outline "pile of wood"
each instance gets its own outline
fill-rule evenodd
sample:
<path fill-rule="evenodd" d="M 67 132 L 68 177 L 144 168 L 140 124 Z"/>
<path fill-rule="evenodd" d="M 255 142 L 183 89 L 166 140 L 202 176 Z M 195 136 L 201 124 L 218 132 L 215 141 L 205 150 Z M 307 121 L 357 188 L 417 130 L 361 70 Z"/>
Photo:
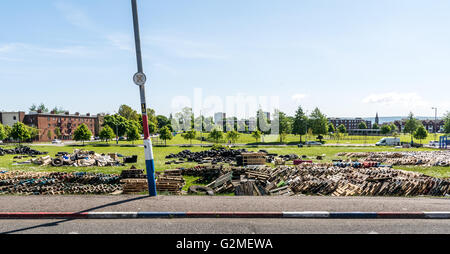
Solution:
<path fill-rule="evenodd" d="M 127 169 L 122 171 L 121 174 L 121 178 L 124 179 L 145 179 L 147 178 L 146 174 L 145 174 L 143 169 L 137 169 L 133 168 L 131 169 Z"/>
<path fill-rule="evenodd" d="M 156 188 L 158 192 L 167 192 L 171 194 L 179 195 L 182 193 L 182 189 L 186 183 L 182 175 L 182 171 L 180 170 L 167 170 L 162 173 L 158 174 L 158 176 L 156 182 Z"/>
<path fill-rule="evenodd" d="M 140 193 L 144 192 L 148 190 L 148 184 L 147 175 L 144 174 L 145 171 L 142 169 L 137 169 L 133 166 L 132 165 L 131 169 L 126 169 L 121 172 L 121 182 L 123 185 L 123 194 L 133 194 Z"/>
<path fill-rule="evenodd" d="M 111 175 L 95 173 L 84 173 L 86 172 L 72 173 L 56 172 L 52 173 L 44 172 L 31 172 L 13 171 L 9 172 L 3 171 L 0 174 L 0 194 L 38 195 L 52 195 L 75 194 L 109 194 L 121 190 L 120 179 L 119 175 Z"/>
<path fill-rule="evenodd" d="M 244 167 L 232 167 L 222 171 L 222 175 L 208 185 L 216 193 L 228 193 L 233 192 L 237 195 L 257 196 L 274 195 L 305 195 L 354 196 L 416 196 L 420 195 L 443 196 L 450 194 L 450 181 L 431 177 L 418 173 L 393 169 L 389 167 L 369 167 L 335 166 L 330 163 L 309 163 L 296 166 L 280 166 L 273 168 L 265 166 L 252 168 Z"/>
<path fill-rule="evenodd" d="M 132 194 L 141 193 L 147 191 L 148 187 L 148 183 L 147 179 L 122 179 L 121 182 L 123 185 L 123 194 Z"/>
<path fill-rule="evenodd" d="M 398 166 L 401 165 L 417 165 L 429 167 L 434 166 L 450 166 L 450 151 L 416 151 L 412 152 L 408 151 L 409 152 L 377 152 L 355 153 L 340 153 L 336 155 L 340 156 L 344 156 L 352 159 L 356 158 L 359 159 L 363 158 L 369 161 L 374 161 L 390 165 Z"/>
<path fill-rule="evenodd" d="M 245 153 L 241 153 L 241 155 L 236 157 L 238 166 L 260 165 L 265 165 L 266 163 L 266 153 L 251 153 L 243 152 Z"/>

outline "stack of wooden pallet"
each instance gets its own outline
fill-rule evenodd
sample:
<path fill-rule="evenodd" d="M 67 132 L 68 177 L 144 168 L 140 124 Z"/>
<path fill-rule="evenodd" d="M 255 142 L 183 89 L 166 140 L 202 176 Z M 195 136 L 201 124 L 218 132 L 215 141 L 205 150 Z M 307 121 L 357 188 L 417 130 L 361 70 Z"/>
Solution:
<path fill-rule="evenodd" d="M 144 170 L 142 169 L 126 169 L 128 170 L 123 170 L 121 173 L 121 178 L 124 179 L 146 179 L 146 175 L 144 174 Z"/>
<path fill-rule="evenodd" d="M 147 179 L 122 179 L 121 182 L 123 185 L 123 194 L 132 194 L 144 192 L 147 190 L 148 186 L 148 184 Z"/>
<path fill-rule="evenodd" d="M 265 165 L 266 163 L 266 154 L 264 153 L 243 153 L 241 154 L 242 158 L 242 164 L 243 166 L 256 165 Z"/>
<path fill-rule="evenodd" d="M 146 178 L 146 176 L 143 169 L 137 169 L 133 167 L 131 169 L 127 169 L 122 171 L 121 174 L 121 178 L 122 178 L 121 182 L 123 185 L 123 193 L 126 194 L 131 194 L 145 192 L 148 188 L 148 182 Z"/>
<path fill-rule="evenodd" d="M 171 194 L 173 194 L 180 195 L 182 189 L 185 184 L 185 180 L 181 174 L 182 170 L 167 170 L 160 174 L 159 175 L 156 182 L 156 188 L 158 192 L 167 192 Z"/>

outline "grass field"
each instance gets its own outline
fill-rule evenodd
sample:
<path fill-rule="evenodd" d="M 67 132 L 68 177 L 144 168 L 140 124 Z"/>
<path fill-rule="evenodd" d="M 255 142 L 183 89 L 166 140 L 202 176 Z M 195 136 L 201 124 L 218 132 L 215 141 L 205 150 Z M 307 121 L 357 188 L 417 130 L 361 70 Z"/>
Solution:
<path fill-rule="evenodd" d="M 327 144 L 374 144 L 383 138 L 389 136 L 345 136 L 339 139 L 325 135 L 324 137 Z M 245 134 L 241 133 L 238 140 L 235 142 L 238 144 L 248 144 L 250 145 L 259 143 L 260 144 L 279 144 L 279 135 L 264 135 L 258 143 L 250 134 Z M 179 133 L 171 140 L 167 140 L 167 145 L 187 145 L 191 144 L 191 141 L 184 139 Z M 300 138 L 298 135 L 288 134 L 283 143 L 286 144 L 299 144 Z M 213 144 L 214 140 L 202 141 L 199 133 L 197 139 L 192 140 L 192 145 L 193 144 Z M 435 140 L 434 134 L 429 134 L 427 138 L 423 140 L 413 140 L 417 143 L 427 144 L 431 141 Z M 401 134 L 399 137 L 402 142 L 410 142 L 412 137 L 408 134 Z M 305 141 L 305 137 L 308 141 L 316 140 L 316 136 L 302 136 L 302 141 Z M 157 144 L 164 145 L 164 141 L 156 139 L 153 139 L 154 143 Z M 126 141 L 120 141 L 119 144 L 124 145 L 132 144 L 132 142 Z M 223 144 L 228 143 L 225 138 L 219 141 Z M 134 142 L 134 144 L 143 144 L 142 140 Z M 98 144 L 106 144 L 106 142 L 95 142 Z M 436 139 L 439 140 L 439 137 L 443 134 L 438 134 Z M 203 137 L 207 138 L 208 134 L 204 133 Z M 115 144 L 115 141 L 110 141 L 109 144 Z"/>
<path fill-rule="evenodd" d="M 399 149 L 383 147 L 310 147 L 298 148 L 294 146 L 281 147 L 277 146 L 260 148 L 253 146 L 247 146 L 246 148 L 251 151 L 257 151 L 261 149 L 267 150 L 269 153 L 286 154 L 291 154 L 304 155 L 315 158 L 318 155 L 325 155 L 325 162 L 340 158 L 335 155 L 340 152 L 366 152 L 389 151 L 412 151 L 429 150 L 425 148 L 417 149 Z M 66 172 L 90 172 L 114 174 L 119 174 L 124 169 L 131 167 L 131 164 L 119 167 L 59 167 L 28 165 L 12 165 L 17 161 L 24 161 L 28 159 L 16 160 L 13 159 L 14 155 L 7 155 L 0 157 L 0 170 L 22 170 L 27 171 Z M 115 146 L 101 147 L 89 145 L 84 147 L 70 146 L 59 147 L 51 146 L 33 146 L 33 149 L 46 152 L 52 157 L 58 152 L 67 152 L 71 153 L 74 149 L 81 148 L 87 150 L 94 151 L 98 153 L 118 153 L 125 156 L 138 155 L 138 163 L 134 165 L 138 168 L 145 168 L 144 148 L 140 147 L 125 147 Z M 172 169 L 178 167 L 191 167 L 197 165 L 194 163 L 187 163 L 176 165 L 166 165 L 166 156 L 171 153 L 177 153 L 183 150 L 188 149 L 195 152 L 209 149 L 210 148 L 192 147 L 154 147 L 155 165 L 157 171 L 162 171 L 166 169 Z M 432 176 L 441 178 L 450 177 L 450 168 L 440 167 L 398 167 L 396 168 L 419 172 Z M 186 179 L 192 181 L 196 179 Z"/>

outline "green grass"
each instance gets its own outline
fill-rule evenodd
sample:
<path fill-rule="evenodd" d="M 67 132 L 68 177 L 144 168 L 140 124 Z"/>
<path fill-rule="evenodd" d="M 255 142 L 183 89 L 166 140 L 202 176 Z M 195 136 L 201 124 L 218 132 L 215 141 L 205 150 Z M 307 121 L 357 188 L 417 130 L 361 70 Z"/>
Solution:
<path fill-rule="evenodd" d="M 356 152 L 405 151 L 417 151 L 430 150 L 426 148 L 412 149 L 399 149 L 387 147 L 308 147 L 300 148 L 293 146 L 279 147 L 281 146 L 263 147 L 246 146 L 249 151 L 257 151 L 261 149 L 267 150 L 269 153 L 286 154 L 296 154 L 300 156 L 305 155 L 316 162 L 315 157 L 319 155 L 325 155 L 325 160 L 320 162 L 329 162 L 334 159 L 343 159 L 335 155 L 340 152 Z M 24 161 L 29 159 L 16 160 L 12 159 L 15 155 L 0 156 L 0 170 L 44 171 L 45 172 L 89 172 L 113 174 L 120 174 L 122 170 L 130 168 L 132 164 L 127 164 L 126 166 L 114 167 L 59 167 L 31 165 L 11 165 L 16 161 Z M 183 167 L 193 167 L 197 163 L 186 163 L 175 165 L 166 165 L 166 156 L 172 153 L 177 153 L 183 150 L 188 149 L 194 152 L 206 150 L 210 148 L 194 147 L 180 147 L 172 146 L 170 147 L 154 147 L 154 154 L 156 171 L 160 171 Z M 145 164 L 144 151 L 143 147 L 120 147 L 115 146 L 103 147 L 89 145 L 81 148 L 87 150 L 94 151 L 98 153 L 118 153 L 125 156 L 138 155 L 138 162 L 134 165 L 138 168 L 145 169 Z M 432 176 L 441 178 L 450 177 L 450 168 L 440 167 L 396 167 L 396 168 L 419 172 Z M 67 152 L 71 153 L 75 149 L 81 147 L 63 146 L 65 147 L 45 146 L 33 146 L 33 149 L 48 152 L 50 156 L 54 157 L 57 152 Z M 192 183 L 197 179 L 191 178 L 186 178 L 188 183 Z M 189 186 L 187 184 L 186 191 Z"/>

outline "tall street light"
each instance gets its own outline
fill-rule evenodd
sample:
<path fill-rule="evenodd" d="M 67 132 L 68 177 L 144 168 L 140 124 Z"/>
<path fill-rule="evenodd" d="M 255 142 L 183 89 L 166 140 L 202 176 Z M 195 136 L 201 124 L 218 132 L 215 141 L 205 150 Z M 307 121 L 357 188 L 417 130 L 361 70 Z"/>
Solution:
<path fill-rule="evenodd" d="M 433 107 L 431 108 L 435 110 L 435 120 L 433 125 L 434 129 L 435 142 L 436 140 L 437 142 L 437 125 L 436 127 L 437 121 L 437 107 Z"/>
<path fill-rule="evenodd" d="M 145 84 L 147 80 L 146 76 L 143 71 L 140 36 L 137 7 L 137 3 L 136 0 L 131 0 L 132 5 L 133 19 L 136 52 L 138 72 L 134 75 L 133 79 L 136 85 L 138 85 L 140 89 L 140 96 L 142 115 L 143 121 L 144 141 L 144 145 L 146 165 L 148 184 L 148 190 L 150 196 L 157 196 L 155 178 L 155 172 L 153 152 L 152 148 L 152 144 L 149 133 L 148 119 L 146 102 L 145 91 Z"/>

